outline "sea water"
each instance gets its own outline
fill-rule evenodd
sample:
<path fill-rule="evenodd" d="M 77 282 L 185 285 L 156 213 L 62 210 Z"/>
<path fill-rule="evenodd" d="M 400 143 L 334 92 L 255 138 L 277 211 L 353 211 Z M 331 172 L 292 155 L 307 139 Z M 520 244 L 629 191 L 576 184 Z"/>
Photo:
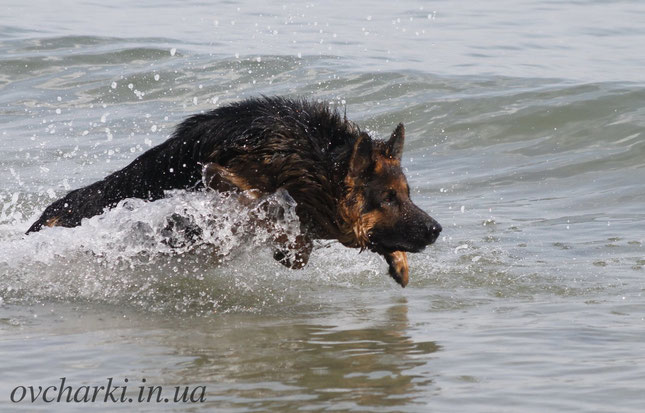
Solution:
<path fill-rule="evenodd" d="M 645 287 L 645 52 L 645 4 L 638 1 L 544 1 L 252 2 L 4 1 L 0 16 L 0 410 L 84 411 L 88 408 L 131 411 L 426 411 L 520 412 L 575 411 L 640 412 L 645 406 L 645 303 L 642 295 Z M 173 192 L 154 204 L 132 199 L 74 229 L 52 228 L 25 237 L 24 232 L 49 203 L 124 166 L 151 147 L 164 141 L 183 118 L 259 94 L 307 97 L 332 104 L 376 137 L 386 138 L 400 121 L 407 125 L 403 163 L 414 201 L 445 228 L 434 246 L 410 257 L 410 284 L 404 290 L 394 283 L 381 256 L 317 240 L 307 268 L 290 271 L 273 260 L 269 234 L 248 229 L 250 208 L 220 194 Z M 30 388 L 60 386 L 61 378 L 76 391 L 83 386 L 127 386 L 124 402 L 103 396 L 79 403 L 31 401 Z M 170 249 L 164 227 L 173 214 L 188 216 L 205 231 L 200 241 Z M 266 200 L 287 212 L 279 227 L 293 228 L 293 205 L 281 198 Z M 147 402 L 148 386 L 158 386 L 164 397 Z M 187 389 L 193 400 L 175 402 L 176 388 Z"/>

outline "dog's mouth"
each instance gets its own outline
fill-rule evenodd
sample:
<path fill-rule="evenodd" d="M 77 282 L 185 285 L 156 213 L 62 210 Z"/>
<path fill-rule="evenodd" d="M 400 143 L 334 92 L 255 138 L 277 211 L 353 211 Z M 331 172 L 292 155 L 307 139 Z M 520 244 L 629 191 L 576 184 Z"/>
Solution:
<path fill-rule="evenodd" d="M 413 246 L 403 245 L 396 245 L 398 246 L 394 246 L 382 248 L 378 251 L 385 253 L 392 253 L 397 251 L 413 253 L 418 253 L 423 251 L 426 247 L 425 245 L 417 247 Z"/>
<path fill-rule="evenodd" d="M 412 227 L 404 227 L 403 229 L 395 231 L 391 229 L 380 229 L 374 228 L 368 235 L 369 242 L 368 247 L 371 250 L 378 253 L 392 253 L 397 251 L 415 253 L 421 252 L 429 245 L 433 244 L 437 240 L 442 229 L 439 223 L 431 219 L 429 222 Z"/>
<path fill-rule="evenodd" d="M 373 252 L 381 254 L 390 254 L 398 251 L 414 253 L 422 252 L 427 246 L 425 243 L 397 242 L 398 243 L 381 243 L 377 241 L 370 238 L 370 243 L 367 248 Z"/>

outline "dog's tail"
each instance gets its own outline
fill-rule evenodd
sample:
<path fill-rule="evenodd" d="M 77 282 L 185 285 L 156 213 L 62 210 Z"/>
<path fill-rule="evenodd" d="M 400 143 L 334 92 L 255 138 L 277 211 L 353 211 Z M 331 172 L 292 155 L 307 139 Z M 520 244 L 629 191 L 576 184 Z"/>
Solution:
<path fill-rule="evenodd" d="M 36 232 L 45 227 L 61 226 L 66 227 L 74 227 L 80 225 L 83 218 L 88 218 L 100 214 L 107 208 L 113 207 L 122 199 L 135 196 L 131 190 L 121 182 L 116 182 L 111 175 L 105 179 L 85 187 L 80 188 L 72 191 L 62 198 L 54 202 L 46 208 L 38 220 L 33 223 L 26 233 Z M 153 198 L 152 193 L 149 197 L 138 196 L 141 198 Z"/>
<path fill-rule="evenodd" d="M 27 233 L 38 231 L 47 226 L 55 226 L 72 227 L 80 225 L 83 218 L 88 218 L 103 213 L 105 209 L 111 208 L 117 205 L 119 201 L 128 198 L 137 198 L 149 200 L 161 199 L 164 195 L 164 190 L 188 188 L 200 182 L 201 170 L 194 157 L 189 145 L 184 145 L 184 141 L 176 138 L 167 141 L 141 155 L 126 167 L 93 184 L 72 191 L 46 208 L 39 219 L 32 224 Z"/>
<path fill-rule="evenodd" d="M 100 189 L 96 188 L 90 192 L 89 188 L 97 185 L 91 185 L 91 186 L 78 189 L 69 193 L 64 197 L 54 202 L 46 208 L 38 220 L 33 223 L 26 233 L 36 232 L 45 227 L 59 226 L 72 227 L 79 225 L 83 217 L 93 216 L 82 211 L 88 204 L 82 201 L 84 199 L 89 202 Z"/>

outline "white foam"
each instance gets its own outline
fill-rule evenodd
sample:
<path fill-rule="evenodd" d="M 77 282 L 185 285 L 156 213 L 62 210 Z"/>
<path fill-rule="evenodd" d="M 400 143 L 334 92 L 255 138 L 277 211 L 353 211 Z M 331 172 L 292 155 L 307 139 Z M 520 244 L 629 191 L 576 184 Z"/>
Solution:
<path fill-rule="evenodd" d="M 330 289 L 373 288 L 400 289 L 387 275 L 387 267 L 382 257 L 367 251 L 363 253 L 331 241 L 317 241 L 307 267 L 302 270 L 288 270 L 273 259 L 275 232 L 284 233 L 292 242 L 299 233 L 300 222 L 295 212 L 295 201 L 284 191 L 253 201 L 243 195 L 217 193 L 212 191 L 196 192 L 172 191 L 164 199 L 148 202 L 138 199 L 128 199 L 102 214 L 85 220 L 76 228 L 53 227 L 25 236 L 24 232 L 37 216 L 23 216 L 22 212 L 32 209 L 21 196 L 5 194 L 6 203 L 0 211 L 0 294 L 5 301 L 86 300 L 139 307 L 147 310 L 203 312 L 222 311 L 265 311 L 267 307 L 285 309 L 289 302 L 300 303 L 303 290 L 309 295 L 327 294 Z M 419 284 L 441 277 L 453 277 L 454 263 L 443 263 L 433 246 L 430 254 L 414 254 L 410 257 L 412 283 Z M 264 220 L 272 223 L 271 228 L 256 224 Z M 187 227 L 194 236 L 184 238 Z"/>

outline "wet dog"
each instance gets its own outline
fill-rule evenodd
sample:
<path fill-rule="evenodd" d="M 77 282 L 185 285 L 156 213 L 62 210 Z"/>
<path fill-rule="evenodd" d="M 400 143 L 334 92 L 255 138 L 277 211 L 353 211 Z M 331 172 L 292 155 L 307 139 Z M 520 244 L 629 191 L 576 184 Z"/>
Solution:
<path fill-rule="evenodd" d="M 29 228 L 28 233 L 50 226 L 74 227 L 80 224 L 82 219 L 97 215 L 126 198 L 140 198 L 152 201 L 163 197 L 166 190 L 177 189 L 199 190 L 206 187 L 219 191 L 243 191 L 253 197 L 285 190 L 296 203 L 296 212 L 301 223 L 301 233 L 296 240 L 276 239 L 281 245 L 274 257 L 289 268 L 301 268 L 306 265 L 315 239 L 335 239 L 347 247 L 368 249 L 383 256 L 388 263 L 390 275 L 403 287 L 407 285 L 409 271 L 406 252 L 419 252 L 437 239 L 442 226 L 411 201 L 409 186 L 401 168 L 401 158 L 404 141 L 404 126 L 400 123 L 387 141 L 373 139 L 356 125 L 325 104 L 277 97 L 246 100 L 190 117 L 179 125 L 171 138 L 141 155 L 126 167 L 93 184 L 72 191 L 46 208 L 41 217 Z"/>

